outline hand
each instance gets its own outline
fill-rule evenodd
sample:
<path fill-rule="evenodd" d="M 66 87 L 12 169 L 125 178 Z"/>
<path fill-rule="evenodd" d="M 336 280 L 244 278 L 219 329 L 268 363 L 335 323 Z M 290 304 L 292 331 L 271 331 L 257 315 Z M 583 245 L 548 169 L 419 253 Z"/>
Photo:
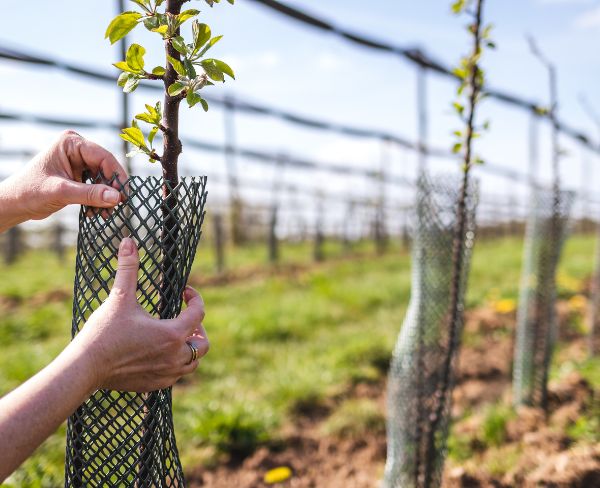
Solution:
<path fill-rule="evenodd" d="M 101 184 L 86 184 L 82 182 L 83 172 L 88 169 L 95 176 L 100 169 L 107 177 L 117 173 L 121 181 L 125 181 L 128 175 L 112 154 L 100 146 L 83 138 L 73 131 L 65 131 L 48 150 L 36 156 L 23 170 L 9 178 L 2 183 L 0 194 L 0 203 L 7 202 L 12 210 L 12 214 L 2 216 L 13 225 L 31 219 L 39 220 L 45 218 L 69 204 L 81 204 L 95 207 L 112 208 L 121 201 L 122 196 L 117 190 L 118 186 L 115 182 L 113 187 Z"/>
<path fill-rule="evenodd" d="M 187 307 L 177 318 L 169 320 L 159 320 L 148 314 L 137 302 L 136 293 L 139 259 L 135 244 L 130 238 L 123 238 L 119 250 L 118 269 L 113 287 L 107 300 L 93 313 L 71 345 L 82 349 L 92 362 L 90 370 L 95 372 L 94 388 L 126 391 L 145 392 L 165 388 L 172 385 L 182 376 L 192 373 L 198 367 L 198 359 L 190 363 L 192 353 L 185 340 L 192 342 L 198 350 L 198 358 L 202 357 L 208 352 L 209 344 L 202 323 L 205 314 L 203 301 L 199 294 L 190 287 L 185 288 L 184 297 Z"/>

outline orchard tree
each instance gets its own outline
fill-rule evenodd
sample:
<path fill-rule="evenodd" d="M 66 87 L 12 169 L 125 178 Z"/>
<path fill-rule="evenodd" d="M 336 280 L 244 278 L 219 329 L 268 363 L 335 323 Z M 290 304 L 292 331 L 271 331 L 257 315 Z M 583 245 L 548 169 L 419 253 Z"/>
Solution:
<path fill-rule="evenodd" d="M 165 64 L 150 68 L 146 66 L 144 58 L 146 50 L 143 46 L 133 43 L 127 50 L 126 59 L 113 65 L 122 71 L 117 83 L 127 93 L 133 92 L 143 80 L 161 81 L 164 85 L 164 102 L 157 101 L 153 104 L 146 104 L 146 111 L 136 115 L 131 127 L 124 128 L 120 136 L 136 148 L 128 154 L 129 157 L 141 153 L 147 155 L 150 162 L 160 162 L 165 182 L 174 187 L 178 181 L 178 158 L 183 149 L 179 136 L 179 104 L 184 100 L 190 108 L 199 105 L 207 112 L 208 104 L 201 94 L 204 88 L 218 82 L 224 82 L 227 76 L 234 79 L 234 72 L 228 64 L 218 59 L 207 57 L 207 53 L 223 36 L 213 36 L 209 26 L 196 20 L 201 11 L 194 9 L 182 10 L 183 5 L 190 0 L 130 0 L 139 7 L 139 11 L 126 11 L 114 18 L 107 28 L 105 37 L 113 44 L 121 39 L 136 27 L 141 26 L 163 39 L 165 54 Z M 163 152 L 159 155 L 154 146 L 154 140 L 159 130 L 163 138 Z M 191 21 L 191 36 L 187 41 L 181 34 L 181 27 Z M 146 135 L 139 126 L 140 121 L 150 126 Z M 221 0 L 204 0 L 211 6 Z M 232 5 L 235 0 L 228 0 Z"/>

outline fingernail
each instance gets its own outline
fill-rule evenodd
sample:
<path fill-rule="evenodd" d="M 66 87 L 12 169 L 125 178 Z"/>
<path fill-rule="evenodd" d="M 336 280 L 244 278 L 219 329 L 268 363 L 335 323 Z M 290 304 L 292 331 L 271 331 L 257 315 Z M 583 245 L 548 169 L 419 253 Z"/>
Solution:
<path fill-rule="evenodd" d="M 103 201 L 110 204 L 116 204 L 118 203 L 120 199 L 120 195 L 118 191 L 114 189 L 107 189 L 103 191 L 102 197 Z"/>
<path fill-rule="evenodd" d="M 191 297 L 192 295 L 191 291 L 191 287 L 187 286 L 186 286 L 183 293 L 184 298 L 187 302 Z"/>
<path fill-rule="evenodd" d="M 123 238 L 120 244 L 119 251 L 119 255 L 124 257 L 132 255 L 134 251 L 134 244 L 131 238 L 125 237 L 127 238 Z"/>

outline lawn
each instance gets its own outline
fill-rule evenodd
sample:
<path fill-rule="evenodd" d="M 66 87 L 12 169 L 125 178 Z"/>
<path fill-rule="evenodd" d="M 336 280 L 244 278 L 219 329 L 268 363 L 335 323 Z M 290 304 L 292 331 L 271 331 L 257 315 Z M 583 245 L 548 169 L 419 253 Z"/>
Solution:
<path fill-rule="evenodd" d="M 192 282 L 205 283 L 201 290 L 207 309 L 205 324 L 211 343 L 211 350 L 192 379 L 176 386 L 174 393 L 174 414 L 180 453 L 185 467 L 214 463 L 225 453 L 245 454 L 262 443 L 276 441 L 281 428 L 302 408 L 334 394 L 353 382 L 377 380 L 383 375 L 410 296 L 410 255 L 394 245 L 384 256 L 376 256 L 369 243 L 358 244 L 352 256 L 345 255 L 338 244 L 329 242 L 327 250 L 329 259 L 323 263 L 311 265 L 311 248 L 305 244 L 285 245 L 282 249 L 282 262 L 276 269 L 267 266 L 265 246 L 255 246 L 228 252 L 228 264 L 234 270 L 220 283 L 210 281 L 214 259 L 209 244 L 202 244 L 192 275 Z M 73 270 L 72 255 L 62 264 L 52 255 L 37 251 L 24 256 L 12 267 L 0 266 L 0 345 L 0 394 L 6 393 L 47 364 L 69 341 Z M 477 242 L 473 258 L 467 304 L 472 308 L 492 300 L 517 299 L 523 242 L 515 237 Z M 63 483 L 64 428 L 46 442 L 4 486 L 33 487 L 58 486 Z M 592 270 L 594 238 L 575 235 L 567 242 L 559 272 L 559 291 L 564 297 L 576 293 Z M 591 375 L 598 375 L 597 368 L 588 367 Z"/>

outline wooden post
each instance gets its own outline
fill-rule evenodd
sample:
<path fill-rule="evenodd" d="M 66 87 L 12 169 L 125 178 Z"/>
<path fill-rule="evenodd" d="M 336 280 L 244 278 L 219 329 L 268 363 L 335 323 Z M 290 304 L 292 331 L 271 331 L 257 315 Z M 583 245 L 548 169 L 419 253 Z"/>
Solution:
<path fill-rule="evenodd" d="M 8 265 L 14 264 L 18 258 L 21 253 L 22 249 L 21 234 L 21 230 L 18 226 L 14 226 L 9 229 L 6 234 L 5 251 L 5 263 Z"/>
<path fill-rule="evenodd" d="M 324 213 L 323 196 L 321 192 L 316 195 L 317 201 L 317 210 L 315 220 L 314 245 L 313 250 L 313 259 L 317 262 L 322 262 L 325 258 L 324 250 L 323 248 L 325 239 L 323 227 L 324 221 Z"/>
<path fill-rule="evenodd" d="M 123 91 L 120 90 L 121 126 L 121 130 L 130 126 L 129 106 L 129 95 Z M 128 142 L 124 140 L 121 140 L 122 148 L 122 157 L 126 171 L 130 176 L 132 173 L 131 159 L 126 157 L 128 150 Z M 119 45 L 121 57 L 120 60 L 125 60 L 127 51 L 128 43 L 127 35 L 119 41 Z M 125 0 L 117 0 L 117 13 L 119 14 L 127 10 L 125 7 Z"/>
<path fill-rule="evenodd" d="M 231 234 L 233 244 L 237 246 L 246 243 L 247 237 L 243 223 L 243 208 L 239 194 L 238 187 L 237 167 L 235 156 L 235 109 L 234 100 L 230 97 L 225 97 L 224 102 L 224 124 L 225 146 L 225 165 L 230 204 Z"/>
<path fill-rule="evenodd" d="M 355 203 L 353 199 L 349 199 L 347 204 L 347 208 L 345 213 L 343 225 L 343 234 L 342 239 L 344 252 L 349 253 L 352 251 L 353 245 L 351 232 L 352 226 L 355 216 Z"/>
<path fill-rule="evenodd" d="M 275 202 L 271 207 L 270 217 L 269 222 L 268 245 L 268 256 L 270 264 L 276 264 L 279 258 L 278 241 L 276 232 L 277 226 L 278 206 Z"/>
<path fill-rule="evenodd" d="M 53 228 L 53 241 L 52 246 L 55 253 L 59 261 L 63 262 L 64 260 L 65 251 L 63 239 L 65 228 L 61 222 L 58 220 Z"/>
<path fill-rule="evenodd" d="M 213 215 L 214 233 L 215 257 L 215 261 L 217 273 L 222 273 L 225 269 L 225 240 L 222 215 L 216 211 Z"/>

